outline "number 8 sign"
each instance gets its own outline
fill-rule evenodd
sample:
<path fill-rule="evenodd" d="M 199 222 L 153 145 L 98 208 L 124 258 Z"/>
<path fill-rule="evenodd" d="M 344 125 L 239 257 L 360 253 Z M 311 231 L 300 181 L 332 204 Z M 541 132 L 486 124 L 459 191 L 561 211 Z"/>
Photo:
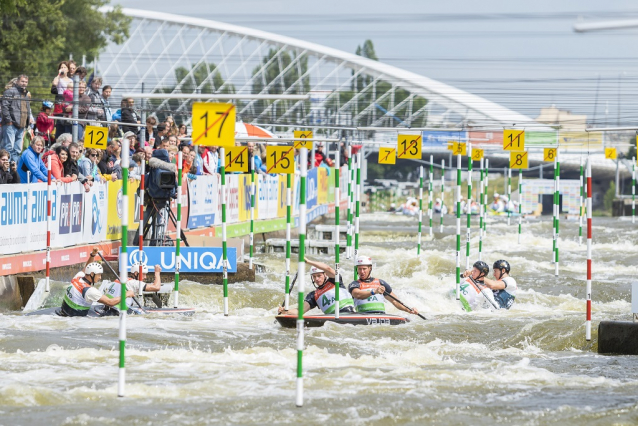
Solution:
<path fill-rule="evenodd" d="M 84 137 L 84 147 L 98 149 L 102 150 L 106 149 L 107 145 L 107 135 L 108 129 L 105 127 L 91 126 L 87 126 L 85 130 Z"/>
<path fill-rule="evenodd" d="M 528 169 L 528 153 L 524 151 L 510 151 L 510 169 Z"/>
<path fill-rule="evenodd" d="M 193 145 L 217 146 L 230 147 L 235 146 L 235 132 L 236 110 L 234 105 L 226 103 L 194 103 L 192 109 L 192 138 Z"/>
<path fill-rule="evenodd" d="M 401 135 L 401 133 L 398 137 L 398 153 L 397 158 L 413 159 L 422 159 L 422 146 L 421 135 Z"/>

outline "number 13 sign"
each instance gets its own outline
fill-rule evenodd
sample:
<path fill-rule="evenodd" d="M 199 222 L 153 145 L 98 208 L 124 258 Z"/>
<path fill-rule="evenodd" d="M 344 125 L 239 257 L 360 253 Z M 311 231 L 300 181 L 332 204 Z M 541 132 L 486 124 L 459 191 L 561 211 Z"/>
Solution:
<path fill-rule="evenodd" d="M 193 145 L 217 146 L 230 147 L 235 146 L 235 132 L 236 110 L 234 105 L 226 103 L 194 103 L 192 109 Z"/>

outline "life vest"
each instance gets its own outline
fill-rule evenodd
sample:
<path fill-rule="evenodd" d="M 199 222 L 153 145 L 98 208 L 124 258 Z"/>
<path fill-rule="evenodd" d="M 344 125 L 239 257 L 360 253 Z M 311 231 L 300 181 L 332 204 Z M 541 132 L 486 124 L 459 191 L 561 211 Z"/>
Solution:
<path fill-rule="evenodd" d="M 511 277 L 507 277 L 501 280 L 506 284 L 506 289 L 500 290 L 494 290 L 494 298 L 499 304 L 502 309 L 510 309 L 515 301 L 515 293 L 517 289 L 517 284 L 515 280 Z M 507 292 L 507 288 L 511 289 L 512 293 Z"/>
<path fill-rule="evenodd" d="M 321 287 L 315 290 L 314 295 L 315 300 L 319 308 L 326 314 L 335 314 L 335 301 L 336 297 L 335 290 L 336 287 L 334 283 L 330 282 L 326 282 L 323 287 Z M 339 303 L 340 311 L 347 306 L 354 307 L 354 301 L 352 297 L 350 297 L 346 289 L 340 286 L 340 299 Z M 342 295 L 348 295 L 344 298 Z"/>
<path fill-rule="evenodd" d="M 121 296 L 121 284 L 119 280 L 115 280 L 103 289 L 105 296 L 111 299 Z M 134 285 L 134 279 L 130 278 L 127 281 L 127 289 L 132 290 L 137 293 L 138 287 Z M 126 301 L 127 308 L 131 308 L 133 304 L 133 299 L 127 296 Z M 119 310 L 119 304 L 112 307 L 113 308 Z M 138 283 L 139 286 L 139 280 Z"/>
<path fill-rule="evenodd" d="M 354 298 L 354 302 L 357 312 L 378 312 L 385 313 L 385 298 L 383 294 L 376 293 L 366 299 L 362 299 Z M 359 279 L 358 281 L 360 285 L 359 290 L 365 290 L 374 289 L 378 288 L 381 284 L 379 280 L 375 278 L 370 282 L 365 282 Z"/>
<path fill-rule="evenodd" d="M 460 300 L 464 310 L 470 312 L 479 309 L 495 309 L 495 305 L 500 305 L 494 298 L 490 289 L 485 287 L 483 294 L 481 294 L 482 288 L 470 279 L 466 278 L 461 281 L 459 295 L 460 293 Z M 455 295 L 455 290 L 451 290 L 451 294 Z"/>
<path fill-rule="evenodd" d="M 84 296 L 86 292 L 92 286 L 80 278 L 74 278 L 66 289 L 62 305 L 62 309 L 67 316 L 87 316 L 92 303 L 85 300 Z"/>

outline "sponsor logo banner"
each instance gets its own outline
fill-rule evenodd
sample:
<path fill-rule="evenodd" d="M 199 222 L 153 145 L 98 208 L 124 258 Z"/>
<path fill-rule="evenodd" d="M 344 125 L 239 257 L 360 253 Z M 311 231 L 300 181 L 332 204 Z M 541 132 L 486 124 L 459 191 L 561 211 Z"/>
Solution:
<path fill-rule="evenodd" d="M 219 273 L 223 272 L 223 253 L 221 247 L 182 247 L 180 250 L 180 272 L 207 273 L 215 272 Z M 128 247 L 129 261 L 131 264 L 140 261 L 145 262 L 148 266 L 150 270 L 154 270 L 155 265 L 160 265 L 163 272 L 175 272 L 175 247 L 145 247 L 141 253 L 138 247 Z M 237 271 L 237 261 L 236 248 L 228 247 L 227 252 L 228 272 L 233 273 Z"/>

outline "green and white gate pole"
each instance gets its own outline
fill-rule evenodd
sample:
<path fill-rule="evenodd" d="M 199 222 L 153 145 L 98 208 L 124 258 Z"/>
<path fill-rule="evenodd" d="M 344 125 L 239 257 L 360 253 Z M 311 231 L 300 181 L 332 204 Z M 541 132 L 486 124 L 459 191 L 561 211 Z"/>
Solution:
<path fill-rule="evenodd" d="M 443 220 L 444 216 L 443 212 L 443 208 L 445 204 L 445 160 L 442 160 L 441 165 L 442 172 L 441 179 L 441 204 L 440 209 L 441 207 L 440 216 L 440 232 L 443 232 Z"/>
<path fill-rule="evenodd" d="M 555 276 L 558 277 L 559 275 L 559 235 L 560 213 L 560 168 L 559 151 L 557 148 L 556 153 L 556 190 L 555 194 L 556 212 L 555 233 L 556 237 L 555 242 Z"/>
<path fill-rule="evenodd" d="M 480 163 L 480 182 L 479 187 L 480 191 L 479 196 L 479 234 L 478 257 L 478 261 L 482 260 L 483 233 L 483 225 L 485 211 L 484 206 L 484 200 L 485 196 L 484 191 L 484 160 L 485 159 L 481 158 Z"/>
<path fill-rule="evenodd" d="M 456 198 L 456 299 L 460 301 L 460 268 L 461 246 L 461 154 L 457 154 L 457 175 Z"/>
<path fill-rule="evenodd" d="M 347 245 L 346 250 L 346 258 L 351 258 L 352 254 L 351 252 L 352 248 L 352 218 L 353 198 L 352 184 L 354 180 L 352 175 L 353 171 L 352 164 L 352 147 L 348 141 L 348 190 L 347 205 L 348 205 L 346 218 L 347 222 L 347 228 L 346 241 Z"/>
<path fill-rule="evenodd" d="M 125 355 L 127 327 L 126 323 L 127 315 L 126 295 L 127 291 L 126 283 L 128 276 L 128 209 L 129 205 L 128 200 L 128 186 L 129 158 L 130 154 L 128 138 L 122 138 L 122 145 L 121 163 L 122 169 L 122 201 L 121 238 L 121 247 L 119 263 L 119 271 L 121 287 L 119 314 L 119 359 L 118 382 L 118 396 L 122 398 L 125 394 Z"/>
<path fill-rule="evenodd" d="M 488 218 L 487 211 L 487 204 L 489 201 L 488 197 L 489 175 L 489 160 L 487 157 L 485 160 L 485 178 L 484 195 L 485 193 L 484 202 L 484 208 L 483 231 L 483 235 L 485 238 L 487 234 L 486 232 L 487 216 Z"/>
<path fill-rule="evenodd" d="M 417 256 L 419 256 L 421 247 L 422 235 L 422 209 L 423 187 L 424 170 L 423 166 L 420 166 L 419 171 L 420 184 L 419 189 L 419 204 L 418 223 L 417 246 Z M 355 268 L 356 270 L 356 265 Z"/>
<path fill-rule="evenodd" d="M 512 201 L 511 200 L 511 169 L 509 166 L 507 169 L 508 174 L 507 177 L 507 195 L 508 201 L 506 205 L 507 213 L 507 223 L 509 227 L 511 224 L 511 212 L 509 208 L 509 205 Z"/>
<path fill-rule="evenodd" d="M 433 162 L 433 155 L 430 155 L 430 160 L 429 183 L 429 206 L 428 210 L 429 218 L 429 234 L 431 238 L 433 235 L 433 173 L 434 169 Z"/>
<path fill-rule="evenodd" d="M 297 284 L 298 294 L 297 344 L 297 368 L 296 391 L 296 407 L 303 407 L 303 361 L 304 339 L 304 321 L 303 317 L 304 309 L 305 273 L 305 254 L 306 220 L 306 188 L 307 166 L 307 157 L 308 153 L 307 148 L 300 148 L 300 195 L 299 218 L 299 248 Z"/>
<path fill-rule="evenodd" d="M 583 168 L 583 161 L 581 156 L 580 163 L 580 187 L 579 210 L 579 245 L 582 245 L 582 237 L 583 217 L 583 205 L 584 201 Z"/>
<path fill-rule="evenodd" d="M 340 254 L 340 208 L 339 204 L 340 200 L 340 184 L 339 180 L 340 176 L 340 150 L 337 148 L 335 155 L 334 178 L 335 190 L 334 194 L 335 200 L 335 230 L 334 234 L 335 244 L 335 318 L 339 319 L 340 303 L 340 278 L 339 274 Z"/>
<path fill-rule="evenodd" d="M 518 205 L 519 203 L 518 210 L 519 215 L 518 220 L 518 243 L 520 246 L 521 242 L 522 222 L 522 182 L 523 180 L 522 169 L 519 169 L 519 177 L 518 188 L 519 192 L 518 197 Z"/>
<path fill-rule="evenodd" d="M 636 158 L 632 156 L 632 209 L 632 224 L 635 224 L 635 176 L 636 162 Z"/>
<path fill-rule="evenodd" d="M 287 204 L 286 241 L 286 266 L 285 289 L 285 310 L 287 311 L 289 307 L 290 279 L 290 269 L 291 247 L 291 231 L 292 209 L 292 174 L 287 174 L 286 200 Z"/>
<path fill-rule="evenodd" d="M 552 259 L 552 263 L 555 263 L 556 259 L 556 231 L 557 211 L 557 207 L 558 203 L 557 198 L 557 160 L 558 156 L 555 154 L 554 161 L 554 183 L 553 206 L 553 215 L 552 230 L 553 230 L 552 234 L 553 238 Z"/>
<path fill-rule="evenodd" d="M 253 265 L 254 245 L 254 214 L 255 192 L 256 188 L 255 183 L 255 172 L 254 155 L 250 160 L 252 164 L 251 171 L 251 187 L 250 192 L 251 196 L 250 217 L 249 252 L 249 269 L 253 270 L 252 269 Z"/>
<path fill-rule="evenodd" d="M 354 279 L 357 280 L 358 278 L 358 274 L 356 266 L 356 259 L 358 255 L 359 245 L 359 232 L 360 210 L 361 186 L 361 151 L 357 152 L 356 165 L 356 174 L 355 195 L 356 205 L 355 203 L 354 236 L 354 257 L 355 261 L 354 274 Z"/>
<path fill-rule="evenodd" d="M 222 146 L 220 149 L 221 173 L 222 210 L 222 250 L 223 262 L 222 260 L 223 268 L 223 304 L 224 316 L 229 316 L 228 307 L 228 278 L 227 255 L 227 239 L 226 220 L 227 222 L 226 213 L 226 201 L 227 197 L 226 188 L 225 155 L 225 150 Z"/>
<path fill-rule="evenodd" d="M 182 199 L 182 175 L 183 171 L 182 166 L 182 152 L 178 151 L 178 174 L 177 197 L 176 231 L 175 261 L 175 273 L 174 296 L 174 308 L 178 308 L 179 288 L 179 278 L 181 263 L 180 255 L 181 241 L 181 215 L 182 205 L 181 207 Z"/>
<path fill-rule="evenodd" d="M 470 251 L 471 229 L 472 198 L 472 162 L 473 164 L 472 155 L 472 146 L 469 141 L 467 145 L 468 167 L 468 175 L 467 179 L 468 185 L 468 194 L 466 208 L 467 225 L 466 226 L 466 270 L 470 268 Z"/>

